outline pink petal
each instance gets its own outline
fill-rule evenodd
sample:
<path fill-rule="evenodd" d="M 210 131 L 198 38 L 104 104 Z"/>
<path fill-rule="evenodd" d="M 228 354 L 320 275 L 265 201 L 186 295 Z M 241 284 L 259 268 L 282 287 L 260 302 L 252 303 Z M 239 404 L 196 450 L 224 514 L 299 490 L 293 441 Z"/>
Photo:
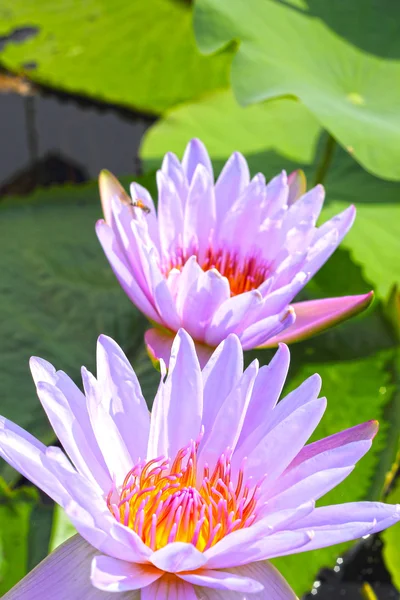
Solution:
<path fill-rule="evenodd" d="M 90 439 L 93 435 L 92 427 L 88 430 L 83 428 L 71 410 L 67 399 L 59 388 L 47 382 L 42 381 L 37 383 L 37 392 L 42 405 L 45 410 L 53 429 L 71 460 L 79 472 L 83 474 L 96 485 L 100 485 L 104 491 L 108 491 L 112 485 L 112 480 L 108 472 L 103 467 L 104 461 L 99 464 L 90 444 Z M 86 402 L 83 396 L 82 402 L 84 406 Z"/>
<path fill-rule="evenodd" d="M 166 254 L 174 250 L 183 233 L 183 211 L 181 201 L 175 188 L 171 180 L 161 171 L 157 171 L 158 200 L 158 218 L 160 242 L 162 249 Z"/>
<path fill-rule="evenodd" d="M 340 451 L 340 459 L 345 461 L 346 464 L 352 464 L 360 459 L 364 454 L 364 441 L 370 448 L 372 440 L 378 432 L 379 424 L 377 420 L 372 420 L 327 437 L 307 445 L 303 449 L 292 462 L 287 469 L 287 474 L 304 463 L 309 461 L 315 457 L 321 461 L 332 456 L 337 456 L 338 452 L 342 449 L 346 452 L 346 456 Z"/>
<path fill-rule="evenodd" d="M 174 542 L 168 544 L 151 555 L 150 560 L 154 566 L 163 571 L 170 573 L 178 573 L 184 571 L 191 571 L 200 569 L 205 565 L 206 561 L 204 554 L 198 550 L 190 543 L 178 542 Z"/>
<path fill-rule="evenodd" d="M 317 399 L 321 388 L 321 379 L 319 375 L 315 374 L 302 383 L 300 386 L 291 392 L 282 400 L 278 403 L 274 409 L 258 422 L 257 426 L 252 428 L 247 437 L 243 437 L 240 445 L 238 445 L 233 456 L 233 464 L 239 469 L 243 459 L 253 453 L 260 443 L 263 443 L 268 434 L 276 427 L 283 422 L 299 409 L 307 405 L 311 402 Z M 264 475 L 264 471 L 260 476 Z M 301 446 L 298 450 L 300 452 Z"/>
<path fill-rule="evenodd" d="M 204 391 L 203 424 L 205 436 L 209 435 L 217 415 L 223 403 L 238 382 L 243 373 L 243 352 L 237 336 L 231 334 L 218 346 L 205 366 L 202 372 Z"/>
<path fill-rule="evenodd" d="M 259 232 L 261 217 L 262 204 L 265 202 L 266 193 L 265 178 L 259 173 L 249 184 L 224 216 L 219 229 L 218 239 L 221 244 L 240 248 L 243 255 L 254 245 L 254 241 Z"/>
<path fill-rule="evenodd" d="M 137 564 L 120 560 L 103 555 L 93 557 L 91 568 L 91 583 L 98 589 L 109 592 L 122 592 L 130 590 L 137 590 L 149 585 L 161 577 L 163 573 L 151 565 Z"/>
<path fill-rule="evenodd" d="M 114 272 L 122 288 L 134 304 L 150 319 L 159 324 L 161 320 L 154 307 L 149 301 L 132 274 L 131 269 L 122 250 L 119 245 L 112 230 L 104 221 L 101 220 L 96 223 L 96 232 L 100 242 Z"/>
<path fill-rule="evenodd" d="M 155 306 L 159 315 L 157 322 L 170 329 L 176 332 L 179 328 L 181 323 L 177 310 L 175 302 L 170 290 L 166 279 L 160 270 L 158 257 L 155 249 L 151 249 L 148 255 L 148 262 L 150 281 L 151 292 Z"/>
<path fill-rule="evenodd" d="M 282 171 L 279 175 L 275 176 L 267 185 L 266 190 L 266 203 L 263 218 L 267 217 L 271 218 L 282 217 L 281 213 L 285 208 L 287 204 L 288 192 L 289 190 L 286 172 Z"/>
<path fill-rule="evenodd" d="M 170 358 L 171 350 L 174 338 L 174 332 L 169 333 L 157 328 L 146 330 L 145 335 L 145 342 L 147 350 L 152 361 L 156 363 L 162 360 L 168 368 Z M 198 343 L 195 344 L 198 359 L 201 367 L 205 365 L 209 359 L 214 349 L 214 348 Z"/>
<path fill-rule="evenodd" d="M 161 169 L 164 174 L 168 176 L 170 180 L 173 184 L 176 190 L 181 201 L 182 208 L 183 207 L 187 197 L 189 187 L 188 184 L 187 179 L 180 162 L 174 153 L 168 152 L 165 156 L 163 160 Z"/>
<path fill-rule="evenodd" d="M 195 340 L 199 341 L 203 340 L 206 331 L 212 319 L 214 314 L 218 309 L 230 296 L 230 289 L 228 280 L 219 274 L 218 270 L 212 269 L 205 272 L 200 271 L 198 276 L 187 291 L 182 313 L 182 325 L 192 336 Z"/>
<path fill-rule="evenodd" d="M 57 598 L 59 600 L 115 600 L 115 594 L 102 592 L 94 587 L 90 580 L 90 570 L 92 560 L 97 551 L 78 535 L 75 535 L 55 550 L 3 597 L 3 600 L 41 600 Z M 140 600 L 140 592 L 129 592 L 118 594 L 118 600 Z"/>
<path fill-rule="evenodd" d="M 142 589 L 141 594 L 141 600 L 199 600 L 197 595 L 192 585 L 176 577 L 167 576 L 160 579 L 146 588 Z"/>
<path fill-rule="evenodd" d="M 99 510 L 94 514 L 94 509 L 85 510 L 81 505 L 74 501 L 72 501 L 65 506 L 66 514 L 80 535 L 90 544 L 102 553 L 120 560 L 126 560 L 143 563 L 148 561 L 151 551 L 134 532 L 116 521 L 106 507 L 108 514 Z"/>
<path fill-rule="evenodd" d="M 183 243 L 186 250 L 197 247 L 198 257 L 200 265 L 205 257 L 206 252 L 209 247 L 212 233 L 215 229 L 216 223 L 216 205 L 213 181 L 212 177 L 203 165 L 199 164 L 196 168 L 187 197 L 184 214 L 184 222 Z"/>
<path fill-rule="evenodd" d="M 204 432 L 204 436 L 199 447 L 199 470 L 206 463 L 213 466 L 224 451 L 228 448 L 234 450 L 240 435 L 249 403 L 251 398 L 251 394 L 258 371 L 258 361 L 255 359 L 242 375 L 237 383 L 223 402 L 209 430 Z"/>
<path fill-rule="evenodd" d="M 213 168 L 207 151 L 203 143 L 198 138 L 194 138 L 187 144 L 182 161 L 182 167 L 188 182 L 190 184 L 198 164 L 203 165 L 213 181 Z"/>
<path fill-rule="evenodd" d="M 57 479 L 43 464 L 42 460 L 47 450 L 45 446 L 30 434 L 15 424 L 4 417 L 0 417 L 0 456 L 5 460 L 15 469 L 25 477 L 40 488 L 56 502 L 62 504 L 68 501 L 69 496 L 62 484 Z"/>
<path fill-rule="evenodd" d="M 175 302 L 176 302 L 176 309 L 179 316 L 182 320 L 182 315 L 185 309 L 187 298 L 192 288 L 195 287 L 200 277 L 203 272 L 197 261 L 197 257 L 194 255 L 190 257 L 181 270 L 176 284 L 177 290 Z"/>
<path fill-rule="evenodd" d="M 266 487 L 283 472 L 304 445 L 315 429 L 323 415 L 326 408 L 326 399 L 320 398 L 311 401 L 294 411 L 286 418 L 278 423 L 255 447 L 252 451 L 245 454 L 245 445 L 241 446 L 239 455 L 234 455 L 232 463 L 235 468 L 239 468 L 243 455 L 248 457 L 246 464 L 246 477 L 253 476 L 256 482 L 266 475 L 264 486 Z M 287 440 L 291 440 L 290 445 Z"/>
<path fill-rule="evenodd" d="M 243 350 L 250 350 L 262 344 L 265 340 L 275 336 L 282 331 L 283 331 L 292 326 L 296 318 L 293 308 L 289 306 L 287 309 L 283 310 L 280 314 L 264 318 L 247 327 L 244 332 L 239 335 Z"/>
<path fill-rule="evenodd" d="M 76 451 L 82 453 L 87 468 L 85 473 L 105 489 L 111 485 L 111 480 L 106 466 L 93 431 L 88 412 L 86 399 L 84 395 L 71 379 L 63 371 L 56 371 L 54 367 L 48 362 L 42 359 L 35 357 L 31 357 L 29 364 L 36 386 L 42 381 L 57 387 L 61 392 L 64 398 L 62 402 L 61 411 L 69 410 L 71 414 L 65 416 L 67 422 L 73 423 L 69 430 L 69 434 L 75 435 L 76 440 L 76 429 L 79 433 L 79 436 L 83 436 L 82 442 L 82 446 L 76 445 Z M 51 405 L 50 410 L 55 414 L 58 410 L 58 405 L 53 403 L 56 399 L 50 397 Z M 65 404 L 67 398 L 67 407 Z M 58 438 L 61 435 L 57 433 Z"/>
<path fill-rule="evenodd" d="M 289 194 L 288 199 L 288 206 L 292 205 L 295 202 L 304 194 L 306 193 L 307 185 L 306 178 L 304 172 L 300 169 L 292 172 L 288 177 Z"/>
<path fill-rule="evenodd" d="M 291 227 L 299 227 L 303 221 L 305 223 L 307 228 L 313 228 L 321 212 L 325 197 L 325 190 L 323 186 L 319 184 L 307 192 L 290 207 L 284 218 L 285 228 L 288 233 Z"/>
<path fill-rule="evenodd" d="M 160 249 L 159 233 L 158 228 L 157 212 L 152 198 L 147 189 L 134 181 L 130 186 L 131 197 L 134 201 L 141 200 L 151 211 L 146 215 L 144 220 L 147 225 L 148 234 L 156 247 Z"/>
<path fill-rule="evenodd" d="M 128 472 L 133 466 L 131 457 L 122 434 L 109 410 L 109 399 L 104 393 L 99 383 L 89 371 L 83 366 L 81 372 L 91 423 L 106 465 L 113 480 L 115 479 L 120 486 Z"/>
<path fill-rule="evenodd" d="M 238 444 L 238 448 L 244 440 L 246 440 L 253 431 L 270 418 L 270 412 L 275 406 L 279 398 L 286 380 L 290 361 L 290 355 L 288 347 L 282 343 L 270 363 L 260 368 L 253 389 L 251 398 Z"/>
<path fill-rule="evenodd" d="M 309 532 L 299 531 L 280 531 L 268 535 L 269 531 L 267 525 L 263 524 L 259 529 L 256 525 L 236 531 L 226 536 L 214 546 L 204 553 L 207 559 L 207 568 L 218 569 L 229 569 L 236 566 L 245 565 L 252 562 L 285 555 L 297 552 L 301 548 L 310 544 L 311 536 Z"/>
<path fill-rule="evenodd" d="M 140 384 L 132 367 L 122 350 L 114 340 L 107 336 L 101 335 L 98 340 L 97 347 L 97 372 L 98 382 L 104 397 L 108 403 L 108 410 L 118 429 L 134 464 L 140 457 L 144 457 L 146 454 L 150 424 L 150 418 L 149 411 L 141 391 Z M 132 424 L 135 424 L 135 435 L 132 437 Z"/>
<path fill-rule="evenodd" d="M 249 317 L 253 317 L 261 310 L 263 303 L 263 298 L 259 291 L 255 289 L 229 298 L 221 304 L 214 314 L 210 325 L 207 329 L 205 336 L 205 342 L 211 346 L 216 346 L 226 337 L 231 333 L 241 334 L 246 326 L 250 324 L 248 321 L 255 321 Z"/>
<path fill-rule="evenodd" d="M 263 591 L 263 585 L 254 579 L 232 573 L 221 571 L 206 569 L 202 569 L 198 572 L 178 575 L 180 578 L 194 585 L 207 587 L 217 589 L 233 591 L 254 594 L 252 593 Z"/>
<path fill-rule="evenodd" d="M 148 453 L 148 458 L 154 458 L 160 455 L 174 457 L 179 449 L 187 445 L 190 440 L 196 440 L 200 433 L 203 408 L 202 380 L 200 367 L 193 341 L 187 333 L 181 329 L 177 333 L 172 346 L 168 375 L 165 382 L 161 384 L 154 401 L 151 419 Z"/>
<path fill-rule="evenodd" d="M 317 229 L 315 235 L 313 244 L 310 246 L 306 260 L 302 268 L 312 276 L 314 275 L 333 253 L 353 224 L 355 217 L 355 206 L 350 207 Z"/>
<path fill-rule="evenodd" d="M 296 315 L 296 321 L 292 326 L 281 333 L 271 338 L 259 347 L 262 348 L 272 347 L 281 342 L 289 343 L 302 340 L 322 331 L 327 328 L 339 323 L 364 310 L 369 306 L 373 299 L 374 293 L 370 291 L 367 295 L 347 296 L 335 298 L 329 298 L 296 303 L 292 305 Z"/>
<path fill-rule="evenodd" d="M 220 226 L 226 214 L 249 183 L 250 177 L 248 166 L 246 161 L 242 154 L 235 152 L 231 156 L 225 165 L 216 183 L 215 189 L 217 216 L 217 221 Z"/>
<path fill-rule="evenodd" d="M 312 472 L 302 478 L 298 478 L 293 484 L 282 491 L 280 489 L 280 478 L 277 482 L 278 491 L 275 491 L 274 486 L 271 486 L 272 489 L 267 491 L 267 494 L 262 496 L 263 503 L 268 497 L 268 506 L 271 511 L 282 510 L 296 506 L 300 503 L 305 503 L 311 500 L 317 500 L 341 483 L 353 470 L 355 466 L 347 466 L 349 467 L 328 468 L 318 471 Z"/>
<path fill-rule="evenodd" d="M 315 509 L 312 513 L 296 523 L 296 530 L 313 530 L 313 538 L 306 550 L 329 546 L 334 544 L 359 538 L 365 535 L 378 532 L 400 521 L 400 505 L 394 505 L 375 502 L 355 502 L 321 507 Z"/>

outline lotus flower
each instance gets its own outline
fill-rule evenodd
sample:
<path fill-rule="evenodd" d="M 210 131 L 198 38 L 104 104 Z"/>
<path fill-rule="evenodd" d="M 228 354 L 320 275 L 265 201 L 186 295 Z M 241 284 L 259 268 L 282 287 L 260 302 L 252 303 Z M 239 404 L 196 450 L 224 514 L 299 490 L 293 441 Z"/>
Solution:
<path fill-rule="evenodd" d="M 268 559 L 335 544 L 382 530 L 400 519 L 400 507 L 376 502 L 357 502 L 316 508 L 314 502 L 344 479 L 370 447 L 378 426 L 374 420 L 305 446 L 325 411 L 326 398 L 319 398 L 320 378 L 315 374 L 277 404 L 289 365 L 289 350 L 282 344 L 269 365 L 260 368 L 256 359 L 243 373 L 243 353 L 238 337 L 233 334 L 220 344 L 202 371 L 191 337 L 180 329 L 173 344 L 168 376 L 161 360 L 162 377 L 150 417 L 138 380 L 122 350 L 110 338 L 100 336 L 97 351 L 97 379 L 83 368 L 82 373 L 85 397 L 66 374 L 41 359 L 31 358 L 31 369 L 42 405 L 71 462 L 59 448 L 45 446 L 16 425 L 2 417 L 0 432 L 0 455 L 63 507 L 79 534 L 62 546 L 5 596 L 5 600 L 111 599 L 120 591 L 122 598 L 149 600 L 208 600 L 231 599 L 294 600 L 296 595 Z"/>
<path fill-rule="evenodd" d="M 200 141 L 195 139 L 188 144 L 181 164 L 174 154 L 168 153 L 157 176 L 158 190 L 158 213 L 147 190 L 134 182 L 131 187 L 132 200 L 111 174 L 103 170 L 100 176 L 100 190 L 105 220 L 97 222 L 97 234 L 110 263 L 121 285 L 131 300 L 148 318 L 154 326 L 145 337 L 151 356 L 168 360 L 174 333 L 181 327 L 185 328 L 197 343 L 199 357 L 203 365 L 217 345 L 231 333 L 237 334 L 244 350 L 303 339 L 364 309 L 371 302 L 372 294 L 334 298 L 291 304 L 292 300 L 334 251 L 353 223 L 356 209 L 352 206 L 320 227 L 315 227 L 324 199 L 324 189 L 320 184 L 305 194 L 305 177 L 299 171 L 288 176 L 283 172 L 267 184 L 263 175 L 259 173 L 251 181 L 247 164 L 242 154 L 234 153 L 226 164 L 215 185 L 212 166 L 206 150 Z"/>

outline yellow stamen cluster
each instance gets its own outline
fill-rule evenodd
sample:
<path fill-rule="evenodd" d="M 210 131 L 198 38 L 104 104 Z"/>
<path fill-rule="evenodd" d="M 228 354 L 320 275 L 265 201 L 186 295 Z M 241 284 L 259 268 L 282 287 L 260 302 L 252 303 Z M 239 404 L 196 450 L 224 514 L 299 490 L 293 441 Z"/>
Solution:
<path fill-rule="evenodd" d="M 239 471 L 235 485 L 232 481 L 230 455 L 229 451 L 220 457 L 212 473 L 206 464 L 199 479 L 197 471 L 197 457 L 198 443 L 192 441 L 188 446 L 179 450 L 171 465 L 169 458 L 161 457 L 151 460 L 146 463 L 140 462 L 128 473 L 121 488 L 111 490 L 108 497 L 108 507 L 116 519 L 136 532 L 149 547 L 156 550 L 174 541 L 191 543 L 202 552 L 208 549 L 228 534 L 236 530 L 250 526 L 256 518 L 255 512 L 259 487 L 244 484 L 243 469 Z"/>

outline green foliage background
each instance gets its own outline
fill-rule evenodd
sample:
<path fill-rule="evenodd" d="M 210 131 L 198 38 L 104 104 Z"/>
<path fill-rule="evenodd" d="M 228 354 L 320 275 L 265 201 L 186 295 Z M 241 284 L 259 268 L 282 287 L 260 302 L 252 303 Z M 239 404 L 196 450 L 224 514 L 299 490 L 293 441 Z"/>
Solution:
<path fill-rule="evenodd" d="M 139 181 L 155 194 L 155 172 L 167 150 L 181 155 L 189 138 L 200 137 L 208 147 L 217 174 L 232 151 L 244 152 L 253 174 L 261 170 L 269 179 L 282 169 L 303 168 L 310 186 L 323 181 L 328 193 L 322 221 L 354 202 L 357 208 L 357 222 L 337 252 L 310 283 L 303 294 L 305 298 L 359 294 L 374 288 L 377 298 L 372 308 L 364 315 L 293 347 L 288 390 L 317 370 L 322 376 L 329 403 L 327 413 L 316 433 L 318 438 L 375 417 L 382 425 L 372 449 L 348 479 L 326 497 L 326 502 L 384 498 L 399 502 L 399 487 L 388 483 L 396 469 L 400 427 L 399 350 L 400 298 L 395 285 L 400 283 L 400 4 L 389 0 L 327 2 L 323 0 L 155 0 L 143 1 L 79 0 L 4 0 L 0 7 L 0 35 L 6 36 L 23 27 L 32 32 L 24 42 L 6 41 L 0 55 L 1 66 L 52 88 L 114 104 L 159 117 L 143 137 L 140 154 L 146 174 Z M 97 183 L 40 190 L 28 197 L 3 200 L 0 204 L 0 306 L 1 412 L 47 443 L 56 441 L 35 395 L 27 364 L 30 355 L 42 356 L 70 374 L 78 383 L 81 364 L 93 370 L 95 342 L 99 333 L 108 333 L 123 346 L 137 371 L 150 406 L 159 379 L 143 349 L 144 320 L 120 290 L 95 238 L 94 223 L 100 214 Z M 62 513 L 31 486 L 21 485 L 18 474 L 2 463 L 0 494 L 0 594 L 4 593 L 41 559 L 73 532 Z M 330 548 L 275 561 L 299 595 L 309 590 L 320 567 L 333 565 L 342 548 Z M 398 525 L 384 535 L 386 564 L 399 588 Z M 263 351 L 260 360 L 267 363 L 273 352 Z"/>

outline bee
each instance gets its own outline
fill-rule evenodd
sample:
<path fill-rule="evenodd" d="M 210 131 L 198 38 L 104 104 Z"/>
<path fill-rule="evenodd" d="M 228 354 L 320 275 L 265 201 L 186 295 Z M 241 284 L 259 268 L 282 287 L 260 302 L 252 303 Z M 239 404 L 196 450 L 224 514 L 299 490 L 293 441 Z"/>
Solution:
<path fill-rule="evenodd" d="M 139 198 L 134 201 L 126 194 L 122 195 L 122 194 L 118 197 L 121 202 L 121 203 L 132 208 L 138 208 L 142 210 L 145 214 L 149 214 L 152 210 L 140 199 Z"/>
<path fill-rule="evenodd" d="M 149 214 L 151 211 L 151 209 L 140 199 L 135 200 L 137 201 L 132 201 L 130 205 L 136 208 L 140 208 L 145 214 Z"/>

